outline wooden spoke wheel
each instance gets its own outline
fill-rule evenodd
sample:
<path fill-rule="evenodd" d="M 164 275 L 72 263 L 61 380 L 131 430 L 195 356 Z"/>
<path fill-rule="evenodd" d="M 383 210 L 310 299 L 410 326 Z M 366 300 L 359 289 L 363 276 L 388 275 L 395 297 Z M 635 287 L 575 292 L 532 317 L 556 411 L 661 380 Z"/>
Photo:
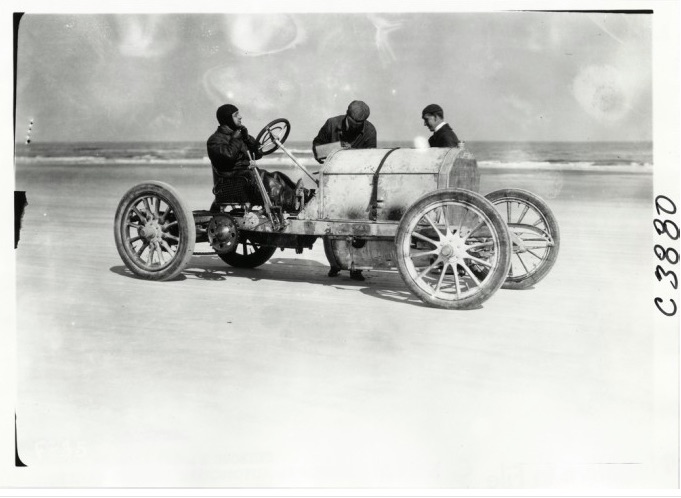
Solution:
<path fill-rule="evenodd" d="M 116 212 L 114 226 L 114 235 L 117 249 L 126 266 L 137 276 L 151 280 L 166 280 L 174 278 L 183 270 L 192 256 L 196 238 L 196 232 L 193 216 L 176 191 L 170 185 L 160 182 L 149 182 L 132 187 L 121 199 Z"/>
<path fill-rule="evenodd" d="M 396 237 L 398 270 L 409 289 L 430 306 L 452 309 L 476 309 L 502 285 L 508 272 L 510 257 L 510 242 L 507 228 L 501 216 L 490 202 L 477 193 L 462 189 L 445 189 L 427 194 L 415 202 L 404 215 L 400 223 Z"/>
<path fill-rule="evenodd" d="M 232 252 L 218 255 L 224 262 L 234 267 L 241 268 L 254 268 L 262 265 L 268 261 L 276 251 L 277 247 L 268 246 L 264 246 L 251 240 L 246 235 L 240 235 L 240 240 L 236 247 Z"/>
<path fill-rule="evenodd" d="M 496 208 L 505 220 L 508 227 L 512 243 L 512 253 L 510 269 L 505 282 L 502 287 L 510 289 L 525 289 L 537 283 L 547 275 L 555 263 L 558 255 L 560 244 L 560 234 L 557 220 L 548 206 L 540 197 L 530 192 L 518 189 L 503 189 L 489 193 L 485 196 Z"/>

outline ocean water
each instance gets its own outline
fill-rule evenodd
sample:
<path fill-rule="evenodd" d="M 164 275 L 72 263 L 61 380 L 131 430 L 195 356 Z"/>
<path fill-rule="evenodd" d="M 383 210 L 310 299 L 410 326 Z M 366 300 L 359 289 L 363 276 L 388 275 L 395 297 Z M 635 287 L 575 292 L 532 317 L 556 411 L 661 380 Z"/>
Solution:
<path fill-rule="evenodd" d="M 482 142 L 466 142 L 465 146 L 476 158 L 481 168 L 514 168 L 552 170 L 585 170 L 642 173 L 651 173 L 653 161 L 652 142 Z M 21 143 L 16 145 L 15 156 L 17 164 L 28 163 L 91 164 L 174 164 L 188 166 L 209 164 L 204 142 L 109 142 L 69 143 L 63 142 L 41 143 L 35 142 L 29 144 Z M 286 148 L 305 166 L 318 165 L 312 156 L 311 143 L 294 141 L 285 143 Z M 280 150 L 262 159 L 279 167 L 293 164 L 291 160 Z M 412 142 L 381 142 L 379 148 L 413 147 Z"/>

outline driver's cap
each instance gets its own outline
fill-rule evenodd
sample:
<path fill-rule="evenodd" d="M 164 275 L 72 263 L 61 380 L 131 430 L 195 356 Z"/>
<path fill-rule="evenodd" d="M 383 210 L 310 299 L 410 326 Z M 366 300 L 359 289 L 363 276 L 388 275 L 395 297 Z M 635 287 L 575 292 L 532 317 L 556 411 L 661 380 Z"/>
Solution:
<path fill-rule="evenodd" d="M 234 124 L 232 119 L 232 115 L 239 110 L 237 107 L 231 104 L 226 104 L 219 107 L 216 112 L 216 116 L 218 121 L 220 125 L 227 125 L 233 128 Z"/>

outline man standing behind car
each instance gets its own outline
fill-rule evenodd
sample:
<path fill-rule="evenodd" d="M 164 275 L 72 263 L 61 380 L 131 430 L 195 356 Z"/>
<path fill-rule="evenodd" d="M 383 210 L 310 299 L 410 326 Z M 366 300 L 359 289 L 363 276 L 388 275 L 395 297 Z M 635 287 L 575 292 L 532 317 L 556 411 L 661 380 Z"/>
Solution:
<path fill-rule="evenodd" d="M 369 106 L 362 101 L 355 100 L 350 103 L 345 115 L 340 115 L 327 119 L 317 135 L 313 140 L 313 149 L 314 157 L 319 163 L 323 163 L 328 154 L 319 154 L 318 146 L 337 143 L 339 148 L 347 148 L 360 149 L 377 148 L 377 136 L 375 126 L 367 120 L 370 114 Z M 333 251 L 330 239 L 324 238 L 325 251 L 331 264 L 328 277 L 336 277 L 342 270 L 334 265 Z M 350 279 L 361 281 L 365 280 L 361 270 L 350 270 Z"/>
<path fill-rule="evenodd" d="M 458 138 L 448 123 L 444 119 L 443 109 L 438 104 L 430 104 L 423 109 L 422 113 L 422 117 L 424 124 L 433 134 L 429 139 L 429 145 L 432 147 L 458 147 L 460 142 Z"/>
<path fill-rule="evenodd" d="M 346 148 L 361 149 L 376 148 L 377 144 L 377 136 L 375 126 L 367 120 L 371 111 L 366 103 L 356 100 L 349 104 L 346 114 L 329 118 L 319 131 L 318 135 L 313 139 L 313 151 L 315 159 L 322 164 L 325 157 L 320 157 L 317 150 L 317 146 L 339 142 L 339 148 Z"/>

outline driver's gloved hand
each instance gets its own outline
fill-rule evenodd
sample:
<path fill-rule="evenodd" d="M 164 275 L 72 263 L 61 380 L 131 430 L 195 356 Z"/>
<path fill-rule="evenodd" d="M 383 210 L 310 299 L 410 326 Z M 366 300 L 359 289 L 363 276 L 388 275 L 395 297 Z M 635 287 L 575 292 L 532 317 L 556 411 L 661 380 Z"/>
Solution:
<path fill-rule="evenodd" d="M 248 141 L 247 140 L 247 145 L 249 149 L 252 153 L 255 159 L 259 159 L 263 157 L 262 149 L 256 146 L 254 146 L 255 144 L 248 143 Z M 255 140 L 252 141 L 255 142 Z"/>
<path fill-rule="evenodd" d="M 247 140 L 249 136 L 248 131 L 246 127 L 241 127 L 240 130 L 242 139 Z"/>

